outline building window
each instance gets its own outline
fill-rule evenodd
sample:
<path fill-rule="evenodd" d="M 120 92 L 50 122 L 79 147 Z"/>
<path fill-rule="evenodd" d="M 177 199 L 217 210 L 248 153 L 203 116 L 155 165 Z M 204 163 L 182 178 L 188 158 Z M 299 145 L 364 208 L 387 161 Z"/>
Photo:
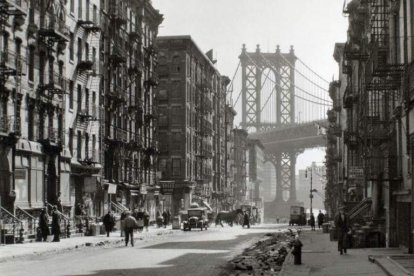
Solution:
<path fill-rule="evenodd" d="M 79 63 L 82 59 L 82 39 L 80 38 L 78 38 L 77 49 L 77 53 L 78 61 Z"/>
<path fill-rule="evenodd" d="M 85 112 L 88 116 L 89 114 L 89 89 L 87 88 L 85 88 Z"/>
<path fill-rule="evenodd" d="M 85 158 L 88 159 L 89 157 L 89 134 L 87 133 L 85 133 Z"/>
<path fill-rule="evenodd" d="M 74 13 L 74 0 L 70 0 L 70 12 L 73 13 Z"/>
<path fill-rule="evenodd" d="M 35 58 L 34 47 L 30 47 L 29 50 L 28 70 L 28 77 L 29 81 L 34 81 L 34 60 Z"/>
<path fill-rule="evenodd" d="M 34 117 L 33 119 L 34 115 L 34 108 L 33 106 L 29 106 L 28 109 L 28 136 L 29 140 L 33 141 L 34 139 Z"/>
<path fill-rule="evenodd" d="M 83 0 L 79 0 L 78 3 L 78 18 L 82 18 L 82 4 Z"/>
<path fill-rule="evenodd" d="M 73 109 L 74 99 L 74 91 L 73 93 L 74 88 L 74 84 L 73 80 L 70 80 L 69 85 L 69 108 L 72 109 Z"/>
<path fill-rule="evenodd" d="M 80 84 L 78 84 L 77 89 L 77 106 L 78 112 L 81 112 L 82 110 L 82 88 Z"/>
<path fill-rule="evenodd" d="M 71 31 L 70 36 L 70 41 L 69 48 L 70 60 L 73 61 L 74 59 L 74 35 Z"/>
<path fill-rule="evenodd" d="M 81 149 L 82 151 L 82 138 L 81 131 L 78 131 L 77 134 L 77 154 L 78 160 L 81 160 L 82 158 Z"/>
<path fill-rule="evenodd" d="M 73 154 L 73 137 L 74 135 L 73 130 L 71 127 L 69 130 L 69 150 L 71 154 L 72 156 Z"/>
<path fill-rule="evenodd" d="M 92 146 L 91 144 L 92 148 L 91 146 L 92 150 L 92 157 L 93 161 L 97 161 L 96 146 L 96 136 L 94 133 L 92 136 Z"/>
<path fill-rule="evenodd" d="M 180 158 L 173 158 L 172 161 L 172 176 L 179 177 L 181 174 L 181 162 Z"/>

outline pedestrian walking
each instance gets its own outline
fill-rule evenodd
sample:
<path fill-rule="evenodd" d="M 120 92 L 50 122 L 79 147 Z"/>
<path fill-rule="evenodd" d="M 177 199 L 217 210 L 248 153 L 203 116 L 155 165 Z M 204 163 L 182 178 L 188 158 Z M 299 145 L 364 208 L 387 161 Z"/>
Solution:
<path fill-rule="evenodd" d="M 310 218 L 310 222 L 311 230 L 314 231 L 315 231 L 315 218 L 313 214 L 311 214 Z"/>
<path fill-rule="evenodd" d="M 45 241 L 47 240 L 47 236 L 50 234 L 49 227 L 49 218 L 45 208 L 44 209 L 43 208 L 39 217 L 39 226 L 41 233 L 42 240 Z"/>
<path fill-rule="evenodd" d="M 168 223 L 168 215 L 166 211 L 165 210 L 162 214 L 164 227 L 165 229 Z"/>
<path fill-rule="evenodd" d="M 142 209 L 139 209 L 139 210 L 136 216 L 137 223 L 138 227 L 137 227 L 139 232 L 141 232 L 143 230 L 144 226 L 144 213 Z"/>
<path fill-rule="evenodd" d="M 347 254 L 347 249 L 349 246 L 349 237 L 348 235 L 350 230 L 349 225 L 349 219 L 347 215 L 345 214 L 343 205 L 339 208 L 339 212 L 335 217 L 335 225 L 337 233 L 338 241 L 338 250 L 342 256 L 343 253 Z"/>
<path fill-rule="evenodd" d="M 148 233 L 148 228 L 149 224 L 150 216 L 147 210 L 145 210 L 144 213 L 144 227 Z"/>
<path fill-rule="evenodd" d="M 244 226 L 248 226 L 246 227 L 250 228 L 250 218 L 248 213 L 247 211 L 244 213 L 243 222 L 242 228 L 244 228 Z"/>
<path fill-rule="evenodd" d="M 167 224 L 168 226 L 171 222 L 171 214 L 169 209 L 167 209 Z"/>
<path fill-rule="evenodd" d="M 110 236 L 110 232 L 112 232 L 115 225 L 115 219 L 110 210 L 109 210 L 107 214 L 104 216 L 102 220 L 104 225 L 107 236 L 108 237 Z"/>
<path fill-rule="evenodd" d="M 319 210 L 319 213 L 317 217 L 318 226 L 319 230 L 324 222 L 325 217 L 323 213 L 322 214 L 321 210 Z"/>
<path fill-rule="evenodd" d="M 53 242 L 60 242 L 60 236 L 61 232 L 60 227 L 60 217 L 56 206 L 53 206 L 52 213 L 52 234 L 54 235 Z"/>
<path fill-rule="evenodd" d="M 137 227 L 137 222 L 134 217 L 133 217 L 129 211 L 128 210 L 125 214 L 124 224 L 125 234 L 125 246 L 127 246 L 130 238 L 130 240 L 131 245 L 133 248 L 134 244 L 134 229 L 138 228 Z"/>

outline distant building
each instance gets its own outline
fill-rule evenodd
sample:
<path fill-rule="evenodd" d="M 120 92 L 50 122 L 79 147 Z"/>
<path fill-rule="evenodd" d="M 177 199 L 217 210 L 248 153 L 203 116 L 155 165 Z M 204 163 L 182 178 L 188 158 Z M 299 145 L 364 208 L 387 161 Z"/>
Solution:
<path fill-rule="evenodd" d="M 235 200 L 235 206 L 237 209 L 240 205 L 244 204 L 247 199 L 247 158 L 248 142 L 247 138 L 248 134 L 246 130 L 240 129 L 233 129 L 234 137 L 234 148 L 232 152 L 233 156 L 234 185 L 233 189 Z"/>
<path fill-rule="evenodd" d="M 248 139 L 248 166 L 247 173 L 248 171 L 247 188 L 247 199 L 259 208 L 263 208 L 263 188 L 260 187 L 263 182 L 264 160 L 264 148 L 260 141 L 255 139 Z"/>

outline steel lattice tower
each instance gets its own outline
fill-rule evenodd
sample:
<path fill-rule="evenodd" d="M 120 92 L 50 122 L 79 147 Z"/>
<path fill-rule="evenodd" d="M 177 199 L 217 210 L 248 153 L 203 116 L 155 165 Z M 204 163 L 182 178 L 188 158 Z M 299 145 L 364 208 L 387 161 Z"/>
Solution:
<path fill-rule="evenodd" d="M 295 84 L 295 67 L 296 57 L 292 46 L 289 53 L 281 53 L 279 45 L 274 53 L 262 53 L 258 44 L 255 52 L 247 52 L 245 45 L 243 45 L 242 52 L 239 57 L 241 65 L 242 75 L 242 128 L 249 131 L 258 132 L 273 128 L 277 128 L 295 124 L 295 108 L 294 104 Z M 289 201 L 296 201 L 295 169 L 297 152 L 287 152 L 282 150 L 279 152 L 266 153 L 267 159 L 275 165 L 277 182 L 276 196 L 275 200 L 278 202 L 283 202 L 283 191 L 289 191 Z M 268 69 L 275 75 L 275 81 L 273 85 L 276 92 L 276 103 L 274 103 L 276 114 L 275 122 L 262 122 L 261 105 L 262 107 L 262 82 L 263 72 Z"/>

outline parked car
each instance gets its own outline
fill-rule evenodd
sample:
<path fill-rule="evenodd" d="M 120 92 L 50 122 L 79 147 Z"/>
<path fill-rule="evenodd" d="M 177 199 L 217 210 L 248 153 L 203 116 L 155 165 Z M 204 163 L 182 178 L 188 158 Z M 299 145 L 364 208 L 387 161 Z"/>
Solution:
<path fill-rule="evenodd" d="M 203 232 L 203 227 L 206 231 L 209 225 L 208 220 L 208 211 L 206 208 L 200 207 L 198 208 L 191 208 L 187 210 L 187 217 L 183 222 L 183 230 L 186 231 L 190 231 L 193 229 L 199 229 Z"/>

